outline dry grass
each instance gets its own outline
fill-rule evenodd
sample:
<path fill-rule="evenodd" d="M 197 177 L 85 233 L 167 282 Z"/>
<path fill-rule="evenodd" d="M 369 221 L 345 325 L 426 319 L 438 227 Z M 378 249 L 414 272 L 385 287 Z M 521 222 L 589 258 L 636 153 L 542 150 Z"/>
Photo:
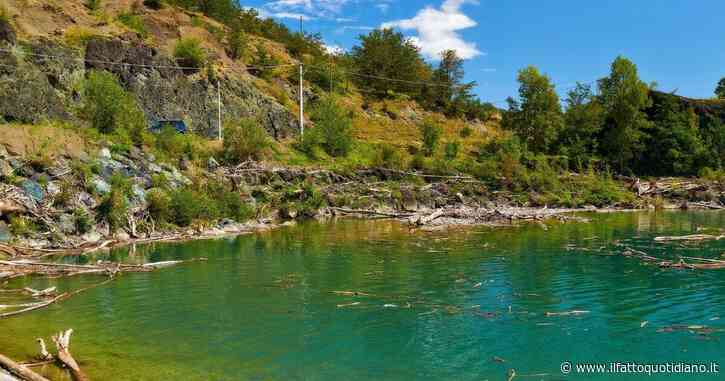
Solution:
<path fill-rule="evenodd" d="M 44 123 L 36 125 L 16 124 L 0 124 L 0 144 L 4 145 L 11 153 L 26 157 L 38 155 L 46 156 L 52 158 L 63 156 L 67 156 L 73 158 L 78 158 L 93 148 L 79 132 L 71 128 L 54 123 Z"/>

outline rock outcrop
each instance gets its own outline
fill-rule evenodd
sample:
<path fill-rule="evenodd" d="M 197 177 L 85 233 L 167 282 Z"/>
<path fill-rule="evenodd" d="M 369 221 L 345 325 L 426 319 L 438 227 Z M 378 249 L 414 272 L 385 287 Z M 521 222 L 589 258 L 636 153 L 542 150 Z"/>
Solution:
<path fill-rule="evenodd" d="M 125 88 L 135 95 L 149 122 L 173 119 L 185 120 L 194 132 L 211 137 L 218 135 L 218 96 L 216 83 L 211 83 L 207 77 L 201 73 L 190 74 L 178 69 L 175 61 L 154 48 L 131 36 L 122 38 L 94 38 L 88 41 L 84 50 L 69 48 L 45 38 L 29 43 L 29 54 L 0 52 L 0 117 L 6 120 L 33 123 L 45 118 L 56 119 L 73 119 L 72 110 L 80 100 L 80 84 L 88 70 L 105 70 L 115 74 Z M 225 72 L 217 76 L 220 89 L 223 121 L 249 117 L 259 119 L 271 136 L 277 139 L 293 136 L 298 133 L 298 122 L 293 114 L 273 98 L 264 94 L 255 87 L 247 74 L 233 74 Z"/>

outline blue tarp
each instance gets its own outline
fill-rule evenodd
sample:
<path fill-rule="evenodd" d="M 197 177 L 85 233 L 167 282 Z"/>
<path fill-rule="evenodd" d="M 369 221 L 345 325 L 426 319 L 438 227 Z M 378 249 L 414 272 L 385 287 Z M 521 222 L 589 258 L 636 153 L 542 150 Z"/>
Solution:
<path fill-rule="evenodd" d="M 160 132 L 165 126 L 170 126 L 174 128 L 178 133 L 185 134 L 188 132 L 188 128 L 183 120 L 160 120 L 152 123 L 150 130 L 156 133 Z"/>

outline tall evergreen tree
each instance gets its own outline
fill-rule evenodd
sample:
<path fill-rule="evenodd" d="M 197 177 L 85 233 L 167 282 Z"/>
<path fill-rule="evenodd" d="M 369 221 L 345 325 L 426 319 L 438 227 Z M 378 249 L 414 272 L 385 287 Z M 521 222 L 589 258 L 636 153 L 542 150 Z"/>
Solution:
<path fill-rule="evenodd" d="M 598 146 L 597 135 L 601 128 L 603 120 L 603 114 L 601 105 L 596 99 L 592 91 L 591 86 L 577 83 L 576 87 L 569 92 L 566 100 L 565 125 L 559 139 L 559 152 L 563 155 L 568 156 L 575 169 L 588 165 L 595 154 Z"/>
<path fill-rule="evenodd" d="M 722 78 L 718 83 L 716 88 L 715 91 L 716 96 L 721 99 L 725 99 L 725 78 Z"/>

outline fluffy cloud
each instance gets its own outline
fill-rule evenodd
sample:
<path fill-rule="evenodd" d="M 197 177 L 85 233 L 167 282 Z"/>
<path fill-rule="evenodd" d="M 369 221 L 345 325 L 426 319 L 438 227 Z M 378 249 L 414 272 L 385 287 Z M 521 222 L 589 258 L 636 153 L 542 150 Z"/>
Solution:
<path fill-rule="evenodd" d="M 464 3 L 472 3 L 477 4 L 477 0 L 445 0 L 439 9 L 428 6 L 419 11 L 416 17 L 383 23 L 381 28 L 399 28 L 403 30 L 414 30 L 418 33 L 410 40 L 420 47 L 422 53 L 432 59 L 440 58 L 440 53 L 445 50 L 455 49 L 459 56 L 465 59 L 469 59 L 483 54 L 477 47 L 475 43 L 464 41 L 458 32 L 475 26 L 478 24 L 460 10 Z"/>

